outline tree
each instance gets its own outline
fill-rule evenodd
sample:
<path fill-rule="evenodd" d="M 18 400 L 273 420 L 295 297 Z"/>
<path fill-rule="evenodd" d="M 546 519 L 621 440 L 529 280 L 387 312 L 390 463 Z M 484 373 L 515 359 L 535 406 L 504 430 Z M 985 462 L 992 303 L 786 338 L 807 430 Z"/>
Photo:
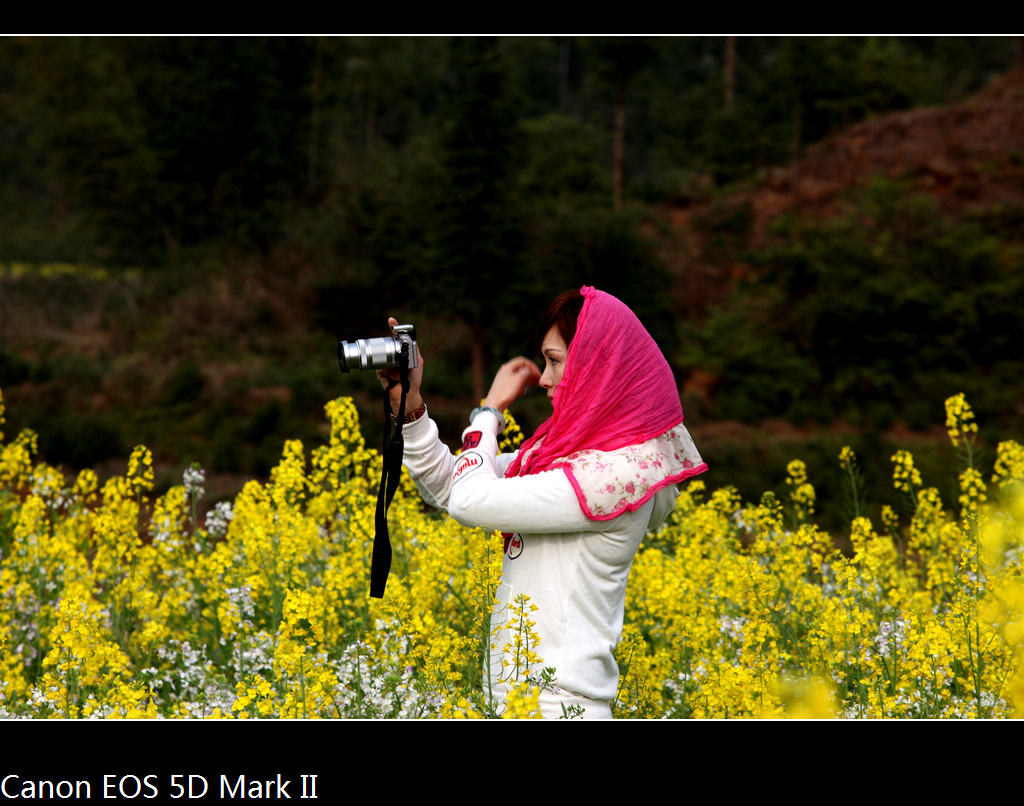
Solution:
<path fill-rule="evenodd" d="M 623 201 L 623 166 L 624 158 L 626 93 L 631 81 L 653 59 L 654 51 L 649 42 L 643 38 L 624 37 L 620 38 L 598 38 L 588 41 L 588 50 L 599 81 L 612 92 L 614 106 L 613 123 L 613 148 L 612 171 L 613 207 L 617 210 L 621 209 Z"/>
<path fill-rule="evenodd" d="M 506 70 L 498 41 L 488 38 L 453 39 L 450 51 L 450 91 L 445 108 L 447 120 L 441 139 L 441 156 L 445 178 L 437 204 L 431 293 L 425 299 L 440 302 L 443 310 L 455 315 L 468 324 L 471 334 L 470 355 L 474 398 L 484 397 L 485 327 L 498 293 L 516 270 L 521 238 L 521 227 L 513 193 L 513 169 L 517 138 L 516 121 L 508 93 Z"/>

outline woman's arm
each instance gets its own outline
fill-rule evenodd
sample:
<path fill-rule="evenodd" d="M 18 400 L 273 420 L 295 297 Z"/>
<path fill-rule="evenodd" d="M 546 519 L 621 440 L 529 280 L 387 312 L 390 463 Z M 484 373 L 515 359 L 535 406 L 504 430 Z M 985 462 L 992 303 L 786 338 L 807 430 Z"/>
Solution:
<path fill-rule="evenodd" d="M 404 446 L 403 462 L 425 501 L 434 506 L 450 510 L 450 496 L 458 460 L 439 439 L 437 425 L 426 415 L 403 426 Z M 521 355 L 505 363 L 496 375 L 483 405 L 502 411 L 522 395 L 527 386 L 536 386 L 541 374 L 534 363 Z M 498 459 L 496 467 L 498 422 L 494 416 L 485 412 L 477 417 L 482 418 L 489 435 L 488 446 L 485 452 L 491 475 L 495 479 L 510 463 L 508 456 Z M 410 385 L 406 403 L 406 413 L 415 412 L 422 404 L 421 388 L 423 373 L 423 358 L 417 347 L 419 359 L 418 366 L 409 372 Z M 520 493 L 536 504 L 537 500 L 551 494 L 548 485 L 541 484 L 535 493 L 526 488 Z M 377 374 L 382 386 L 386 388 L 398 379 L 398 370 L 378 370 Z M 401 391 L 396 383 L 390 391 L 393 412 L 398 407 Z M 572 489 L 564 475 L 559 471 L 561 478 L 555 484 L 572 494 Z M 392 329 L 398 323 L 392 316 L 387 322 Z M 479 446 L 463 444 L 464 452 Z M 473 425 L 465 433 L 473 433 Z M 552 500 L 550 505 L 554 506 L 559 502 Z"/>
<path fill-rule="evenodd" d="M 426 503 L 441 509 L 447 509 L 455 458 L 444 444 L 440 441 L 436 424 L 426 415 L 418 420 L 403 427 L 404 448 L 403 462 Z"/>
<path fill-rule="evenodd" d="M 529 359 L 522 356 L 518 356 L 503 364 L 496 374 L 483 405 L 495 409 L 500 412 L 510 407 L 513 402 L 523 395 L 528 386 L 537 386 L 541 377 L 541 373 L 535 364 Z"/>
<path fill-rule="evenodd" d="M 417 344 L 417 366 L 409 370 L 409 385 L 405 409 L 407 415 L 419 414 L 418 419 L 404 424 L 402 429 L 404 442 L 403 463 L 427 504 L 446 509 L 454 458 L 438 437 L 438 431 L 435 423 L 427 417 L 421 394 L 424 360 Z M 396 415 L 401 401 L 400 373 L 398 369 L 389 369 L 376 372 L 383 389 L 389 390 L 392 413 Z M 399 322 L 393 317 L 388 317 L 388 326 L 393 329 Z"/>
<path fill-rule="evenodd" d="M 465 450 L 455 459 L 448 502 L 448 514 L 464 525 L 531 533 L 577 532 L 602 529 L 606 524 L 588 519 L 583 513 L 570 482 L 562 470 L 557 469 L 523 477 L 503 478 L 496 473 L 498 420 L 490 412 L 482 411 L 463 434 Z"/>

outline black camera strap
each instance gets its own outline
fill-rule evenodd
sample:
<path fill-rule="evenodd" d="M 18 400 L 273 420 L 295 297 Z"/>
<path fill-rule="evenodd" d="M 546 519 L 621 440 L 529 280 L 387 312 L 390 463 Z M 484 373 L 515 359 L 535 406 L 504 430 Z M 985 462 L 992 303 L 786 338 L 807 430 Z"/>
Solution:
<path fill-rule="evenodd" d="M 404 450 L 404 439 L 402 433 L 407 394 L 409 389 L 409 349 L 407 344 L 402 344 L 399 363 L 400 381 L 392 381 L 384 391 L 384 433 L 382 451 L 383 462 L 375 515 L 375 533 L 371 563 L 370 598 L 383 598 L 385 588 L 391 567 L 392 553 L 387 520 L 387 512 L 400 480 Z M 397 383 L 401 383 L 401 395 L 398 413 L 393 419 L 391 415 L 390 392 Z M 392 418 L 394 427 L 392 432 Z"/>

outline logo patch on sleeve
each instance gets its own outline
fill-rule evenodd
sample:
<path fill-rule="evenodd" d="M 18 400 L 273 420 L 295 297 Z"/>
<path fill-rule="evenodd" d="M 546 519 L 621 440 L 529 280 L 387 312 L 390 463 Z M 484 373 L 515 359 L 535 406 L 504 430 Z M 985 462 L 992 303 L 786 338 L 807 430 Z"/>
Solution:
<path fill-rule="evenodd" d="M 483 458 L 477 451 L 463 452 L 458 458 L 453 472 L 452 481 L 456 482 L 462 477 L 479 469 L 483 466 Z"/>
<path fill-rule="evenodd" d="M 511 559 L 516 559 L 522 554 L 524 547 L 524 541 L 520 533 L 503 532 L 502 534 L 504 541 L 504 553 Z"/>
<path fill-rule="evenodd" d="M 462 445 L 462 450 L 465 451 L 477 447 L 480 443 L 482 435 L 482 431 L 473 431 L 465 434 Z"/>

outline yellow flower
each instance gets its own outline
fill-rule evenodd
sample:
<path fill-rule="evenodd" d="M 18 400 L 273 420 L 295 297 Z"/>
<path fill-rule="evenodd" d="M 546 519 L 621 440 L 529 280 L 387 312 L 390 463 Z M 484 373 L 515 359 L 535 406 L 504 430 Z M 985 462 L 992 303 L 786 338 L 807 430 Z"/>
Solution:
<path fill-rule="evenodd" d="M 919 472 L 914 465 L 912 454 L 906 450 L 898 450 L 890 459 L 894 463 L 893 476 L 894 489 L 910 493 L 913 489 L 921 486 L 922 480 Z"/>
<path fill-rule="evenodd" d="M 898 531 L 898 517 L 893 509 L 890 505 L 886 504 L 881 507 L 881 518 L 890 536 L 895 536 Z"/>
<path fill-rule="evenodd" d="M 788 464 L 786 484 L 791 488 L 790 497 L 793 502 L 798 520 L 802 521 L 814 513 L 814 509 L 816 497 L 815 488 L 807 481 L 806 464 L 800 460 L 794 460 Z"/>
<path fill-rule="evenodd" d="M 833 688 L 828 682 L 818 676 L 813 678 L 786 678 L 780 681 L 777 688 L 778 694 L 782 700 L 785 716 L 792 719 L 831 719 L 840 715 Z"/>
<path fill-rule="evenodd" d="M 959 476 L 959 484 L 961 492 L 959 498 L 959 502 L 963 512 L 974 512 L 978 506 L 986 500 L 986 487 L 980 472 L 971 468 L 966 468 Z"/>
<path fill-rule="evenodd" d="M 539 704 L 540 688 L 524 682 L 513 687 L 508 691 L 506 699 L 507 705 L 506 709 L 501 715 L 503 719 L 543 719 Z"/>
<path fill-rule="evenodd" d="M 788 477 L 786 481 L 787 485 L 794 487 L 798 487 L 807 481 L 806 466 L 804 462 L 800 460 L 792 460 L 787 466 Z"/>
<path fill-rule="evenodd" d="M 129 460 L 127 478 L 134 493 L 141 494 L 152 490 L 154 477 L 153 468 L 153 457 L 147 446 L 139 445 L 134 448 Z"/>
<path fill-rule="evenodd" d="M 1024 446 L 1014 440 L 1009 440 L 998 443 L 997 452 L 992 481 L 1002 487 L 1009 485 L 1016 481 L 1019 482 L 1024 481 Z"/>
<path fill-rule="evenodd" d="M 954 447 L 958 446 L 960 439 L 969 440 L 971 434 L 977 433 L 978 429 L 973 413 L 962 392 L 945 400 L 946 418 L 946 426 L 951 441 Z"/>

